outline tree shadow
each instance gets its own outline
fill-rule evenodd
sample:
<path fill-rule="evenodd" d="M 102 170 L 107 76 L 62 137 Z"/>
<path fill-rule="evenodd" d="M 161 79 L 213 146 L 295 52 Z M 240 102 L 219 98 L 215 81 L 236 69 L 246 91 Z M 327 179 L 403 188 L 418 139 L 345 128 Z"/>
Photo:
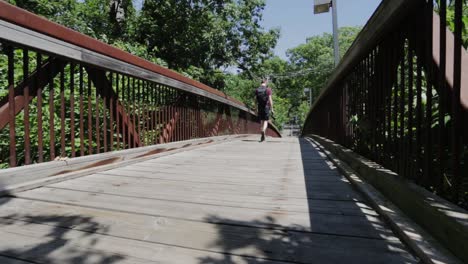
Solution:
<path fill-rule="evenodd" d="M 287 227 L 279 228 L 260 228 L 254 226 L 267 226 L 271 224 L 276 226 L 276 218 L 267 215 L 264 218 L 252 221 L 236 221 L 215 216 L 209 216 L 204 220 L 213 222 L 224 223 L 228 222 L 231 224 L 217 224 L 218 237 L 208 246 L 214 251 L 222 253 L 220 257 L 208 256 L 197 259 L 199 264 L 230 264 L 245 263 L 249 264 L 268 263 L 393 263 L 417 263 L 418 261 L 407 252 L 405 246 L 398 241 L 391 240 L 387 241 L 381 239 L 365 238 L 289 230 Z"/>
<path fill-rule="evenodd" d="M 303 212 L 309 221 L 302 222 L 304 226 L 295 224 L 295 213 L 287 210 L 267 212 L 262 218 L 250 221 L 244 221 L 225 218 L 215 215 L 208 215 L 203 221 L 216 224 L 217 234 L 216 239 L 208 246 L 211 250 L 222 253 L 221 257 L 215 256 L 208 256 L 197 259 L 200 264 L 263 263 L 415 263 L 419 262 L 408 251 L 406 247 L 385 225 L 378 215 L 365 202 L 346 179 L 326 160 L 312 144 L 304 139 L 299 139 L 302 162 L 302 168 L 296 168 L 303 172 L 308 212 Z"/>
<path fill-rule="evenodd" d="M 90 263 L 102 263 L 111 264 L 124 260 L 125 256 L 92 248 L 99 242 L 99 238 L 93 235 L 97 233 L 103 234 L 107 232 L 108 228 L 97 223 L 90 217 L 85 217 L 77 215 L 58 215 L 54 214 L 34 215 L 26 215 L 19 213 L 15 213 L 9 215 L 0 217 L 0 231 L 2 234 L 2 240 L 9 241 L 8 245 L 3 244 L 0 248 L 0 256 L 10 260 L 13 263 L 18 260 L 34 263 L 69 263 L 73 264 Z"/>
<path fill-rule="evenodd" d="M 90 217 L 85 217 L 71 213 L 64 215 L 42 213 L 33 215 L 22 212 L 23 208 L 7 204 L 13 201 L 15 197 L 12 193 L 5 190 L 6 185 L 0 180 L 0 218 L 0 238 L 3 243 L 0 243 L 0 259 L 1 264 L 14 263 L 63 263 L 70 263 L 74 264 L 83 263 L 103 263 L 110 264 L 118 262 L 124 259 L 124 256 L 92 248 L 99 242 L 99 238 L 93 235 L 97 233 L 104 234 L 108 232 L 108 228 L 97 223 Z"/>
<path fill-rule="evenodd" d="M 11 199 L 11 193 L 9 191 L 5 190 L 6 186 L 7 185 L 3 183 L 2 179 L 0 179 L 0 207 L 5 204 L 8 203 Z"/>

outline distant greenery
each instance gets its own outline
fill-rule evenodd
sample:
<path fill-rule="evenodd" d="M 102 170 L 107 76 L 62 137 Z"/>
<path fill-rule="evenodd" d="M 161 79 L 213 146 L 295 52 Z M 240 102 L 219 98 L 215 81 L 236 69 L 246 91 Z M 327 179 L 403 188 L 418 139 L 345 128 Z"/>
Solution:
<path fill-rule="evenodd" d="M 226 82 L 225 92 L 241 100 L 250 106 L 255 106 L 253 95 L 254 89 L 259 86 L 261 77 L 269 76 L 271 79 L 270 85 L 273 89 L 274 100 L 275 104 L 275 123 L 280 127 L 284 124 L 296 119 L 297 124 L 302 125 L 309 109 L 309 94 L 304 93 L 304 88 L 310 88 L 312 91 L 312 102 L 316 98 L 328 79 L 334 68 L 333 42 L 333 38 L 331 34 L 325 33 L 325 34 L 308 38 L 305 43 L 298 46 L 287 51 L 288 60 L 284 60 L 278 57 L 273 57 L 267 60 L 253 72 L 257 78 L 251 79 L 245 72 L 235 75 L 231 75 L 227 77 Z M 344 27 L 339 29 L 339 43 L 341 56 L 343 56 L 353 42 L 355 38 L 360 31 L 360 27 Z"/>

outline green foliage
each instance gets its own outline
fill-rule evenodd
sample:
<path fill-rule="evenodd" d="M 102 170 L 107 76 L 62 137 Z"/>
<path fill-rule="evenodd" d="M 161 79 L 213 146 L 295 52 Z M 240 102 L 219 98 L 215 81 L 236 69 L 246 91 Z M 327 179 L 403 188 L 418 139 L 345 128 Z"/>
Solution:
<path fill-rule="evenodd" d="M 216 88 L 222 88 L 224 83 L 219 77 L 217 72 L 220 68 L 234 65 L 248 72 L 260 64 L 269 57 L 279 35 L 278 30 L 265 31 L 260 25 L 261 13 L 265 5 L 264 0 L 231 0 L 227 1 L 183 0 L 146 0 L 138 20 L 139 27 L 137 37 L 141 43 L 145 43 L 152 54 L 164 60 L 168 63 L 169 68 L 184 72 L 192 73 L 195 67 L 202 70 L 201 74 L 188 74 Z"/>
<path fill-rule="evenodd" d="M 468 47 L 468 7 L 467 2 L 466 0 L 461 4 L 463 4 L 462 11 L 462 39 L 464 48 L 467 49 Z M 450 30 L 450 31 L 454 32 L 455 30 L 455 22 L 454 24 L 455 14 L 454 1 L 449 1 L 448 5 L 447 6 L 447 24 Z M 436 0 L 435 3 L 435 8 L 436 12 L 439 12 L 440 0 Z"/>
<path fill-rule="evenodd" d="M 246 78 L 240 75 L 235 75 L 231 74 L 226 76 L 226 85 L 224 91 L 228 95 L 237 99 L 245 104 L 252 109 L 256 107 L 256 103 L 254 100 L 254 93 L 255 89 L 259 86 L 259 82 Z"/>
<path fill-rule="evenodd" d="M 250 74 L 262 63 L 271 56 L 273 48 L 276 44 L 279 34 L 279 29 L 266 30 L 259 25 L 265 4 L 265 0 L 217 0 L 213 1 L 199 0 L 145 0 L 141 12 L 136 13 L 131 0 L 7 0 L 11 3 L 70 28 L 115 46 L 136 55 L 182 73 L 215 88 L 222 89 L 225 85 L 223 69 L 232 66 L 238 67 Z"/>
<path fill-rule="evenodd" d="M 117 39 L 123 39 L 127 40 L 132 38 L 132 33 L 134 33 L 136 12 L 130 0 L 86 0 L 82 1 L 72 0 L 9 0 L 7 1 L 29 11 L 44 17 L 72 29 L 109 43 Z M 117 19 L 114 9 L 112 9 L 114 2 L 119 2 L 121 7 L 120 9 L 125 17 Z"/>
<path fill-rule="evenodd" d="M 287 51 L 287 55 L 290 61 L 286 61 L 278 57 L 271 57 L 253 70 L 236 75 L 228 75 L 226 78 L 225 92 L 243 102 L 252 108 L 256 108 L 256 103 L 254 99 L 253 93 L 260 83 L 261 77 L 268 76 L 272 77 L 269 85 L 273 91 L 275 118 L 274 123 L 281 129 L 282 125 L 290 122 L 295 119 L 299 125 L 303 123 L 309 110 L 309 94 L 304 94 L 304 88 L 311 88 L 312 92 L 312 98 L 316 98 L 324 86 L 334 68 L 333 41 L 331 34 L 325 33 L 325 34 L 308 38 L 307 42 Z M 340 47 L 342 56 L 351 45 L 360 30 L 360 27 L 345 27 L 339 29 L 340 37 Z"/>
<path fill-rule="evenodd" d="M 288 111 L 290 107 L 291 102 L 290 102 L 289 98 L 283 98 L 278 95 L 274 93 L 273 95 L 274 107 L 274 119 L 272 120 L 275 125 L 280 129 L 282 128 L 282 125 L 288 123 L 290 120 L 290 116 L 288 115 Z"/>

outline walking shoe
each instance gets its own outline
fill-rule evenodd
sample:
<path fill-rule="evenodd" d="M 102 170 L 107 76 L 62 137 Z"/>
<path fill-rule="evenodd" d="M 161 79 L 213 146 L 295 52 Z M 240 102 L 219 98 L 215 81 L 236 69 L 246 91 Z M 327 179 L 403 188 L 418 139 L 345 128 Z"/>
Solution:
<path fill-rule="evenodd" d="M 262 131 L 261 135 L 261 139 L 260 142 L 263 142 L 265 139 L 265 132 Z"/>

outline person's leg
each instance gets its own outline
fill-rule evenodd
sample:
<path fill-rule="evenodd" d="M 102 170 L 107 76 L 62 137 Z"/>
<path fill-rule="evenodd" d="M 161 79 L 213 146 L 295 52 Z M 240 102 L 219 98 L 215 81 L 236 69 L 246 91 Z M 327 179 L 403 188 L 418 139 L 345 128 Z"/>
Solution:
<path fill-rule="evenodd" d="M 263 142 L 264 140 L 264 132 L 263 128 L 264 126 L 265 120 L 261 120 L 260 129 L 261 139 L 260 137 L 260 142 Z"/>
<path fill-rule="evenodd" d="M 266 132 L 266 130 L 268 126 L 268 121 L 263 121 L 262 128 L 262 132 Z"/>
<path fill-rule="evenodd" d="M 268 120 L 264 120 L 262 126 L 262 130 L 261 134 L 262 132 L 261 141 L 263 142 L 265 140 L 266 136 L 266 131 L 268 124 Z"/>

